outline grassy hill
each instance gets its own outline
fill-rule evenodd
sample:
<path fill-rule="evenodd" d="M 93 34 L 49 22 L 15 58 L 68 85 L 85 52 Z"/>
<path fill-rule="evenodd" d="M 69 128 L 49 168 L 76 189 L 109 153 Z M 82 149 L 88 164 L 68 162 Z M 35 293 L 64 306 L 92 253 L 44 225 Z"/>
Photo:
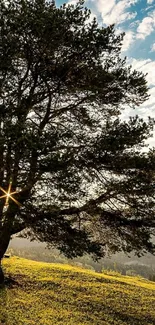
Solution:
<path fill-rule="evenodd" d="M 142 325 L 151 325 L 155 324 L 155 283 L 145 280 L 141 278 L 122 276 L 118 274 L 99 274 L 92 271 L 66 265 L 50 264 L 32 261 L 20 258 L 13 257 L 3 262 L 6 274 L 14 278 L 15 283 L 0 290 L 0 325 L 60 325 Z"/>

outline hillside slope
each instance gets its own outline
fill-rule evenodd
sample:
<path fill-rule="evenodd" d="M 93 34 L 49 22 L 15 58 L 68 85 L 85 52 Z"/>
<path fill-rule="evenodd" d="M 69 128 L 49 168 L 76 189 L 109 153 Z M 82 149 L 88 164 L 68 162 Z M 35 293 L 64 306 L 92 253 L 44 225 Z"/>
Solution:
<path fill-rule="evenodd" d="M 6 273 L 16 281 L 12 286 L 8 286 L 4 289 L 0 289 L 0 324 L 13 325 L 79 325 L 150 325 L 155 324 L 155 283 L 138 278 L 103 274 L 98 274 L 94 272 L 66 265 L 50 264 L 31 261 L 25 259 L 13 257 L 3 262 Z"/>

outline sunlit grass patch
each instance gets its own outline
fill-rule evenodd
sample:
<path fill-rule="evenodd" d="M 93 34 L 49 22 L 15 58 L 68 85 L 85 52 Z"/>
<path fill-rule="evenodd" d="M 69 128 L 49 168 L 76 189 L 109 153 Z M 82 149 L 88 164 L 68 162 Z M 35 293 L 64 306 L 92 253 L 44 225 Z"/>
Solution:
<path fill-rule="evenodd" d="M 2 319 L 6 318 L 6 325 L 26 325 L 30 324 L 45 325 L 89 325 L 149 325 L 153 325 L 155 321 L 155 283 L 136 277 L 123 276 L 119 274 L 99 274 L 92 271 L 67 265 L 43 263 L 31 261 L 24 259 L 14 257 L 4 261 L 4 266 L 5 270 L 9 276 L 13 277 L 18 284 L 11 287 L 7 287 L 1 294 L 5 297 L 3 304 L 3 317 L 0 313 L 0 325 L 2 324 Z"/>

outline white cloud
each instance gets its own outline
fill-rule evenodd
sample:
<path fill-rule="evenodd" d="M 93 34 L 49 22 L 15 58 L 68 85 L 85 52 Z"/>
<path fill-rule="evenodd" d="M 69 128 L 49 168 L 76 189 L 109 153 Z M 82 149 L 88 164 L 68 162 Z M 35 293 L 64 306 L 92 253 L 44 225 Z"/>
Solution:
<path fill-rule="evenodd" d="M 136 12 L 130 12 L 127 10 L 139 0 L 121 0 L 116 2 L 116 0 L 99 0 L 97 1 L 96 2 L 96 6 L 98 10 L 101 14 L 103 21 L 103 23 L 107 25 L 115 23 L 115 24 L 119 24 L 127 20 L 135 18 L 137 14 Z"/>
<path fill-rule="evenodd" d="M 141 59 L 138 60 L 134 58 L 130 58 L 132 59 L 129 59 L 128 63 L 132 65 L 132 69 L 139 70 L 137 71 L 141 71 L 145 74 L 148 73 L 148 76 L 147 74 L 146 79 L 148 83 L 148 87 L 150 87 L 149 91 L 148 89 L 148 94 L 150 95 L 149 99 L 144 102 L 144 103 L 134 110 L 131 110 L 131 108 L 125 111 L 124 112 L 123 117 L 125 120 L 129 116 L 137 114 L 145 120 L 147 120 L 148 116 L 155 118 L 155 77 L 154 73 L 155 67 L 155 61 L 148 59 L 145 60 Z M 152 143 L 152 145 L 154 141 L 154 146 L 155 144 L 155 137 Z"/>
<path fill-rule="evenodd" d="M 110 1 L 103 0 L 100 0 L 96 1 L 96 4 L 98 11 L 102 13 L 102 16 L 109 14 L 115 5 L 115 3 L 116 5 L 115 0 L 108 0 Z"/>
<path fill-rule="evenodd" d="M 155 43 L 153 43 L 151 47 L 151 51 L 149 52 L 155 52 Z"/>
<path fill-rule="evenodd" d="M 134 70 L 135 69 L 141 71 L 145 74 L 147 73 L 146 79 L 149 87 L 155 86 L 155 72 L 154 74 L 155 68 L 155 60 L 147 59 L 141 60 L 143 59 L 136 60 L 138 59 L 130 59 L 129 62 L 132 66 Z"/>
<path fill-rule="evenodd" d="M 71 0 L 67 2 L 67 4 L 74 5 L 76 5 L 78 1 L 79 0 Z"/>
<path fill-rule="evenodd" d="M 147 59 L 140 59 L 138 60 L 134 58 L 130 58 L 129 60 L 128 58 L 127 64 L 132 66 L 132 70 L 135 70 L 143 72 L 145 74 L 147 73 L 146 79 L 148 84 L 148 88 L 149 86 L 150 88 L 148 92 L 150 95 L 149 99 L 141 105 L 141 107 L 144 106 L 152 106 L 153 103 L 154 105 L 154 114 L 155 112 L 155 73 L 154 75 L 155 67 L 155 60 Z"/>
<path fill-rule="evenodd" d="M 149 4 L 151 4 L 155 1 L 153 0 L 147 0 L 148 5 Z"/>
<path fill-rule="evenodd" d="M 129 26 L 129 27 L 133 28 L 137 27 L 138 24 L 139 26 L 140 20 L 136 20 L 132 22 L 131 22 Z"/>
<path fill-rule="evenodd" d="M 151 13 L 146 17 L 145 17 L 139 25 L 137 29 L 137 38 L 140 39 L 144 39 L 154 31 L 155 23 L 155 10 Z"/>
<path fill-rule="evenodd" d="M 133 69 L 135 69 L 143 72 L 144 73 L 148 73 L 147 77 L 146 78 L 148 82 L 148 86 L 151 87 L 148 91 L 148 93 L 150 96 L 148 100 L 147 100 L 141 105 L 133 110 L 132 108 L 128 108 L 128 107 L 123 111 L 121 116 L 122 120 L 126 120 L 130 117 L 128 116 L 134 116 L 137 114 L 146 121 L 148 120 L 148 116 L 155 118 L 155 79 L 154 72 L 153 72 L 155 68 L 155 61 L 148 59 L 145 60 L 141 59 L 137 60 L 137 59 L 132 58 L 128 60 L 129 65 L 131 64 Z M 149 138 L 146 142 L 150 146 L 147 148 L 154 146 L 155 146 L 155 130 L 153 133 L 153 138 Z"/>
<path fill-rule="evenodd" d="M 125 32 L 125 34 L 122 46 L 122 52 L 124 52 L 128 50 L 130 46 L 134 43 L 135 37 L 135 35 L 133 31 L 128 30 L 128 31 Z"/>
<path fill-rule="evenodd" d="M 144 120 L 147 120 L 148 116 L 155 119 L 155 86 L 150 89 L 149 88 L 148 94 L 150 95 L 149 99 L 142 104 L 138 110 L 137 114 L 138 113 Z M 149 144 L 149 147 L 155 147 L 155 129 L 153 132 L 153 137 L 146 140 L 146 144 Z"/>
<path fill-rule="evenodd" d="M 148 100 L 144 102 L 141 106 L 141 108 L 146 108 L 144 109 L 148 108 L 150 111 L 151 107 L 153 112 L 154 112 L 154 118 L 155 116 L 155 86 L 153 87 L 150 89 L 149 89 L 148 93 L 150 96 Z M 146 113 L 146 110 L 145 111 Z"/>

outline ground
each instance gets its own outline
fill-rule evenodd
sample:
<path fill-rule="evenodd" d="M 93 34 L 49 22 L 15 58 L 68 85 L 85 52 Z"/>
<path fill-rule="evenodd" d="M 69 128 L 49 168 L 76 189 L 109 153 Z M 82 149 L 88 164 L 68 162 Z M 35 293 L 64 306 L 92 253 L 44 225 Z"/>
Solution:
<path fill-rule="evenodd" d="M 12 278 L 12 282 L 7 280 L 5 288 L 0 288 L 0 324 L 11 325 L 78 325 L 152 325 L 155 323 L 155 283 L 139 277 L 131 277 L 113 273 L 100 274 L 80 268 L 67 265 L 52 264 L 37 262 L 15 257 L 11 257 L 10 259 L 4 260 L 3 265 L 7 279 Z"/>

